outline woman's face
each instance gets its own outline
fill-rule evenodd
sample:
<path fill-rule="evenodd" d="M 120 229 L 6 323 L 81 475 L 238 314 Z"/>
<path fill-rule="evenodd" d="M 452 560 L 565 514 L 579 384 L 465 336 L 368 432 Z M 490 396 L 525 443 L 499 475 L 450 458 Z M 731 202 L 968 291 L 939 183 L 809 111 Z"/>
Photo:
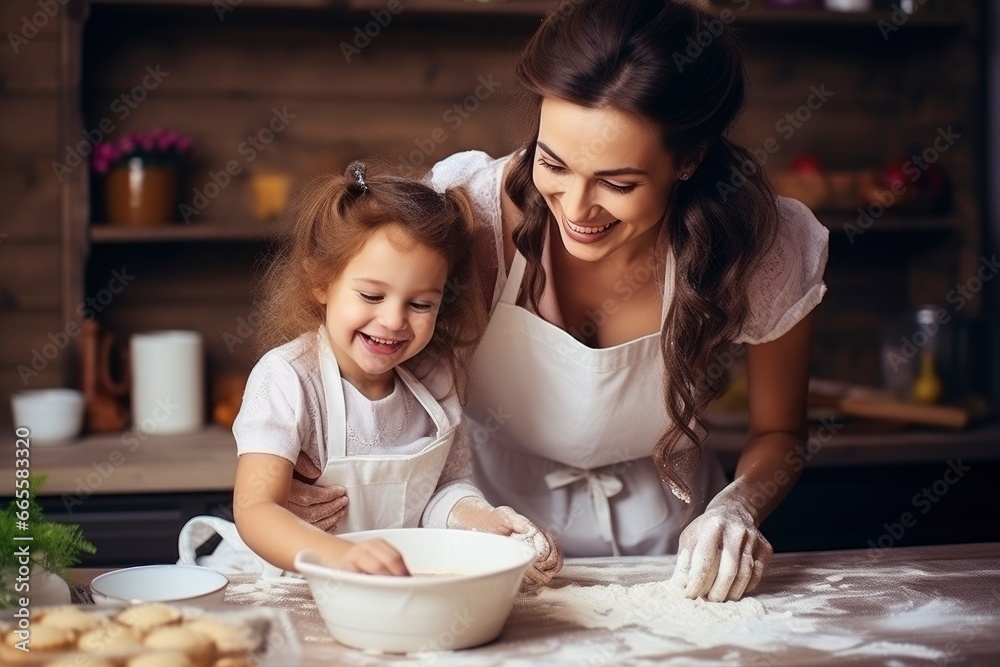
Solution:
<path fill-rule="evenodd" d="M 669 194 L 679 175 L 671 157 L 663 148 L 661 131 L 648 120 L 614 108 L 595 109 L 579 106 L 561 99 L 545 97 L 541 106 L 539 137 L 534 157 L 533 182 L 545 199 L 557 225 L 566 251 L 582 261 L 600 261 L 613 255 L 627 261 L 636 258 L 653 244 L 668 205 Z"/>

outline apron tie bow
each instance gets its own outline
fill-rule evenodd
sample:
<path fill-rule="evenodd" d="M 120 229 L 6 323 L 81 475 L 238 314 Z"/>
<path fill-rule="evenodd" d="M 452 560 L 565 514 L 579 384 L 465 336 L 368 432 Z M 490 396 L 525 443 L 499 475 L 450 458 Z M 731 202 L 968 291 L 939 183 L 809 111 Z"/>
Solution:
<path fill-rule="evenodd" d="M 553 490 L 566 486 L 578 481 L 586 481 L 591 501 L 602 537 L 607 542 L 611 544 L 613 556 L 619 556 L 620 552 L 614 536 L 612 517 L 609 499 L 622 491 L 623 483 L 619 478 L 611 474 L 573 467 L 566 467 L 547 474 L 545 480 L 549 488 Z"/>

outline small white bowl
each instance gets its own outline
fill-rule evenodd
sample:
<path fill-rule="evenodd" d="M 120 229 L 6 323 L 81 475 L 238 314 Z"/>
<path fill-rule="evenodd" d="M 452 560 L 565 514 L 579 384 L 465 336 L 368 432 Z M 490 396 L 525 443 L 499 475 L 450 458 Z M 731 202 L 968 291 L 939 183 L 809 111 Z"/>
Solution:
<path fill-rule="evenodd" d="M 165 564 L 133 567 L 117 570 L 100 575 L 91 581 L 91 589 L 95 602 L 173 602 L 196 603 L 223 603 L 229 581 L 224 575 L 208 568 L 182 565 Z"/>
<path fill-rule="evenodd" d="M 15 427 L 27 427 L 30 432 L 31 445 L 57 445 L 68 444 L 80 434 L 83 421 L 85 403 L 83 395 L 80 391 L 72 389 L 43 389 L 25 391 L 12 394 L 12 408 Z"/>
<path fill-rule="evenodd" d="M 359 574 L 323 566 L 307 551 L 296 555 L 295 566 L 306 578 L 321 615 L 334 639 L 349 646 L 395 653 L 463 649 L 490 641 L 499 635 L 511 610 L 525 571 L 535 558 L 535 551 L 530 546 L 507 537 L 470 531 L 417 528 L 376 530 L 337 536 L 355 542 L 375 538 L 385 539 L 399 550 L 411 573 L 436 575 L 404 577 Z"/>

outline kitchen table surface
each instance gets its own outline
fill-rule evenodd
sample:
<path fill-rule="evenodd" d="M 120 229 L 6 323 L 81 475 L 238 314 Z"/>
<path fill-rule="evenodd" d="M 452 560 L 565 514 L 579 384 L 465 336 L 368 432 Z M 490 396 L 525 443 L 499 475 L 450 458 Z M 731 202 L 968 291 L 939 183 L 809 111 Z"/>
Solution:
<path fill-rule="evenodd" d="M 761 585 L 751 597 L 737 603 L 694 602 L 674 594 L 668 582 L 675 556 L 571 559 L 551 586 L 537 595 L 520 595 L 500 637 L 487 645 L 467 650 L 388 655 L 352 649 L 334 642 L 322 622 L 306 584 L 287 579 L 262 580 L 250 575 L 230 575 L 227 602 L 285 607 L 303 642 L 303 667 L 391 665 L 489 666 L 714 665 L 808 666 L 813 665 L 1000 665 L 1000 543 L 846 551 L 776 554 Z"/>

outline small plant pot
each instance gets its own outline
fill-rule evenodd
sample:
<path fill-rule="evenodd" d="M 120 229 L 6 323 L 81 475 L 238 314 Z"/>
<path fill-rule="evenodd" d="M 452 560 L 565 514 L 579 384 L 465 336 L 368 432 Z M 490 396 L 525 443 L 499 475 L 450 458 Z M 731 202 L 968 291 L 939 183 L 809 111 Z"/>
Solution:
<path fill-rule="evenodd" d="M 157 226 L 172 223 L 177 210 L 178 175 L 175 167 L 148 166 L 138 159 L 131 159 L 127 165 L 113 169 L 108 172 L 106 183 L 106 205 L 109 221 L 112 225 L 133 226 Z"/>

